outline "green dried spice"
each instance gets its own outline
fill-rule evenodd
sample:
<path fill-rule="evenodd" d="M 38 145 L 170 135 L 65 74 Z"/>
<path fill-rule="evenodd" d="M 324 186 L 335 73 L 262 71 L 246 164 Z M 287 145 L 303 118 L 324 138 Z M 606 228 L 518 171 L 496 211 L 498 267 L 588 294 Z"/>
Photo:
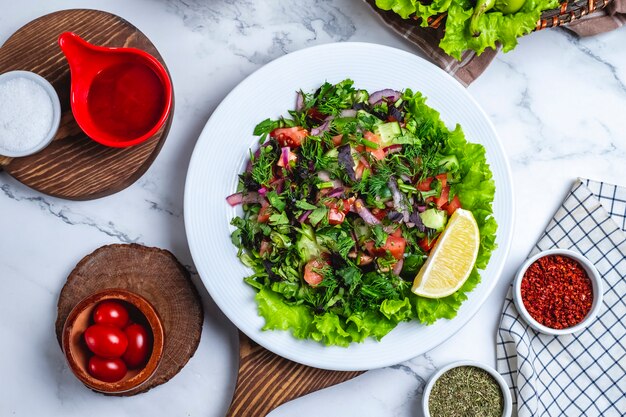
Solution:
<path fill-rule="evenodd" d="M 462 366 L 448 370 L 437 379 L 430 393 L 428 403 L 431 416 L 438 417 L 500 417 L 503 412 L 504 403 L 502 391 L 497 381 L 485 370 L 472 366 Z"/>

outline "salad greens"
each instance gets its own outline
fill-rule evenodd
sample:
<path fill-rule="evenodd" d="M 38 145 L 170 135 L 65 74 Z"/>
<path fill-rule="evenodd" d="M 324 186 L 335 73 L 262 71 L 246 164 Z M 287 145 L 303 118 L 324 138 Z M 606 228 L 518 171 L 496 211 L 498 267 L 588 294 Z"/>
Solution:
<path fill-rule="evenodd" d="M 481 281 L 477 269 L 484 269 L 495 246 L 496 223 L 492 215 L 495 185 L 481 145 L 467 142 L 460 127 L 449 130 L 419 92 L 384 90 L 373 93 L 356 89 L 348 78 L 337 84 L 324 83 L 314 94 L 298 92 L 296 109 L 289 112 L 290 117 L 263 121 L 253 131 L 260 139 L 259 149 L 250 152 L 250 160 L 244 173 L 240 174 L 239 191 L 226 199 L 232 206 L 243 204 L 243 216 L 233 218 L 232 241 L 242 262 L 255 272 L 244 281 L 255 289 L 259 314 L 265 318 L 265 330 L 289 330 L 296 338 L 309 338 L 326 344 L 343 346 L 372 337 L 379 340 L 400 322 L 414 320 L 430 325 L 440 318 L 453 318 L 467 294 Z M 470 277 L 459 291 L 445 298 L 429 299 L 415 295 L 410 290 L 412 282 L 453 212 L 460 207 L 470 210 L 478 223 L 481 239 L 478 257 Z"/>
<path fill-rule="evenodd" d="M 376 0 L 376 6 L 384 10 L 392 10 L 406 20 L 411 16 L 419 18 L 422 26 L 428 26 L 428 18 L 446 12 L 445 34 L 439 45 L 447 54 L 459 60 L 464 50 L 472 50 L 480 54 L 487 48 L 496 48 L 496 43 L 500 43 L 505 53 L 511 50 L 517 45 L 517 38 L 531 32 L 535 27 L 543 11 L 559 7 L 559 0 L 527 0 L 519 7 L 520 0 L 454 0 L 435 0 L 428 4 L 423 4 L 418 0 Z M 486 11 L 495 6 L 494 10 L 483 13 L 478 13 L 473 22 L 472 17 L 476 9 L 487 6 Z"/>

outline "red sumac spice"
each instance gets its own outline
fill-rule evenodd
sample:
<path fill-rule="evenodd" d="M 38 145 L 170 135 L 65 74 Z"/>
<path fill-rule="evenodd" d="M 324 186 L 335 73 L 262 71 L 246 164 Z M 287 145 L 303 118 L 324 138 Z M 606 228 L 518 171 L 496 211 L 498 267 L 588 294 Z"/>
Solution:
<path fill-rule="evenodd" d="M 524 306 L 530 315 L 538 322 L 545 326 L 555 329 L 562 329 L 574 326 L 582 321 L 590 310 L 593 302 L 593 295 L 592 284 L 583 267 L 575 260 L 565 256 L 557 255 L 550 255 L 541 258 L 530 265 L 523 277 L 521 284 L 521 293 Z"/>

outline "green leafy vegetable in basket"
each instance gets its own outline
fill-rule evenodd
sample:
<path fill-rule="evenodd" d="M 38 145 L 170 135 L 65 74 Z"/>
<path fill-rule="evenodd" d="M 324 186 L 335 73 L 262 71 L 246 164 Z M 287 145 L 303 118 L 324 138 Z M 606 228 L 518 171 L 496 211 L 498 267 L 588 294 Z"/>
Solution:
<path fill-rule="evenodd" d="M 485 268 L 495 246 L 496 223 L 492 215 L 495 185 L 481 145 L 467 142 L 459 126 L 450 131 L 419 92 L 384 90 L 371 93 L 354 88 L 351 79 L 333 85 L 325 82 L 315 93 L 299 93 L 296 108 L 289 112 L 290 118 L 263 121 L 253 130 L 261 139 L 259 148 L 251 151 L 247 168 L 240 176 L 239 191 L 226 199 L 233 206 L 243 205 L 242 215 L 233 219 L 232 242 L 238 247 L 240 260 L 254 272 L 244 281 L 255 289 L 259 314 L 265 318 L 264 330 L 290 330 L 295 337 L 343 346 L 371 337 L 379 340 L 401 322 L 412 320 L 430 324 L 441 318 L 453 318 L 467 295 L 481 280 L 477 270 Z M 480 237 L 478 256 L 466 282 L 452 295 L 428 298 L 412 293 L 411 284 L 431 253 L 431 249 L 451 218 L 463 211 L 471 212 L 476 221 Z"/>
<path fill-rule="evenodd" d="M 476 0 L 434 0 L 429 4 L 423 4 L 418 0 L 376 0 L 376 5 L 383 10 L 392 10 L 403 18 L 415 17 L 419 19 L 422 26 L 427 27 L 429 18 L 443 13 L 447 13 L 445 24 L 445 34 L 439 45 L 447 54 L 459 60 L 463 52 L 467 50 L 472 50 L 480 54 L 487 48 L 495 49 L 497 42 L 501 44 L 505 53 L 511 50 L 517 45 L 517 38 L 533 31 L 543 11 L 559 7 L 559 0 Z"/>

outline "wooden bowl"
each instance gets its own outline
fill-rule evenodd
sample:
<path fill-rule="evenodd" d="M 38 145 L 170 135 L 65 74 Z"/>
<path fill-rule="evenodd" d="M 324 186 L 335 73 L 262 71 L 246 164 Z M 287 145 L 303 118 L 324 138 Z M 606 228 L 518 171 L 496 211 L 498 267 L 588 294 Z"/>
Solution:
<path fill-rule="evenodd" d="M 77 304 L 69 314 L 65 322 L 62 335 L 62 348 L 69 366 L 72 371 L 81 382 L 89 388 L 99 392 L 112 394 L 125 392 L 138 387 L 148 381 L 155 372 L 163 356 L 164 342 L 164 332 L 162 322 L 154 307 L 143 297 L 135 293 L 122 289 L 108 289 L 103 291 L 90 295 Z M 152 350 L 145 367 L 137 369 L 129 369 L 126 374 L 121 380 L 114 382 L 106 382 L 96 379 L 87 372 L 87 365 L 91 354 L 84 341 L 83 333 L 92 323 L 92 313 L 96 305 L 105 300 L 115 300 L 127 305 L 131 319 L 135 322 L 145 325 L 152 334 L 153 343 Z"/>

